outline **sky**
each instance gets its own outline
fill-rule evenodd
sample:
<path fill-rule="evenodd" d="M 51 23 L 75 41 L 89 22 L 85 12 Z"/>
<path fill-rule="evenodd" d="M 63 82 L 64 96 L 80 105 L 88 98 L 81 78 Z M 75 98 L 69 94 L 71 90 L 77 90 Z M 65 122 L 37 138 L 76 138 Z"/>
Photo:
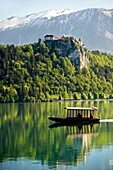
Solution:
<path fill-rule="evenodd" d="M 34 13 L 37 13 L 41 11 L 52 9 L 65 9 L 80 10 L 90 8 L 100 8 L 113 9 L 113 0 L 0 0 L 0 19 L 4 19 L 9 18 L 13 16 L 21 17 L 27 15 Z"/>

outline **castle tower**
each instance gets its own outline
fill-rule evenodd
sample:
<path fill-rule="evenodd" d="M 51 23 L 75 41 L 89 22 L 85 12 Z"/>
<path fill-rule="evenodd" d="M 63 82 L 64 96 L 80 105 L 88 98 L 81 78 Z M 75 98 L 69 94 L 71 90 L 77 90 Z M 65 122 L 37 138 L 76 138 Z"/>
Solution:
<path fill-rule="evenodd" d="M 80 45 L 82 45 L 82 38 L 79 38 L 78 43 Z"/>

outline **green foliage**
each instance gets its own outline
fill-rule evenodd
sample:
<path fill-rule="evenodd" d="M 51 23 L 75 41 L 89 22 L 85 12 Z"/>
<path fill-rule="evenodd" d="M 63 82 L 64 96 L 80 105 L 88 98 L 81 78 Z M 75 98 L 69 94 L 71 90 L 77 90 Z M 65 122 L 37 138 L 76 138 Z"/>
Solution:
<path fill-rule="evenodd" d="M 93 99 L 93 97 L 92 93 L 89 92 L 88 95 L 88 99 Z"/>
<path fill-rule="evenodd" d="M 66 91 L 62 92 L 62 98 L 64 98 L 64 101 L 68 96 L 68 95 Z"/>
<path fill-rule="evenodd" d="M 86 98 L 87 100 L 87 95 L 85 93 L 81 93 L 81 99 L 85 100 Z"/>
<path fill-rule="evenodd" d="M 99 98 L 99 94 L 96 92 L 94 92 L 93 95 L 94 99 L 98 99 Z"/>
<path fill-rule="evenodd" d="M 49 100 L 50 98 L 50 96 L 48 92 L 46 92 L 45 95 L 46 100 Z"/>
<path fill-rule="evenodd" d="M 113 90 L 113 56 L 110 54 L 101 53 L 95 54 L 87 51 L 87 53 L 89 60 L 89 65 L 81 70 L 76 69 L 73 62 L 69 59 L 67 55 L 65 56 L 58 56 L 56 52 L 60 50 L 60 45 L 56 47 L 54 43 L 52 46 L 47 46 L 43 41 L 42 43 L 40 38 L 37 43 L 20 46 L 9 45 L 5 46 L 6 45 L 0 45 L 0 62 L 1 66 L 0 73 L 1 77 L 0 90 L 0 102 L 11 102 L 30 101 L 34 102 L 39 100 L 43 101 L 51 99 L 51 95 L 56 95 L 66 99 L 67 97 L 71 98 L 72 95 L 74 99 L 80 98 L 80 93 L 82 99 L 87 99 L 87 98 L 91 99 L 106 98 L 107 95 L 110 98 L 112 98 Z M 69 42 L 69 47 L 65 53 L 68 54 L 69 50 L 72 51 L 71 47 L 79 50 L 85 50 L 85 48 L 78 45 L 77 40 L 73 37 L 68 37 L 65 41 Z"/>
<path fill-rule="evenodd" d="M 100 99 L 105 99 L 106 98 L 104 93 L 100 93 L 99 96 Z"/>
<path fill-rule="evenodd" d="M 45 96 L 43 92 L 40 92 L 39 98 L 42 102 L 43 101 L 45 100 Z"/>
<path fill-rule="evenodd" d="M 79 97 L 78 93 L 75 92 L 73 95 L 73 97 L 75 100 L 79 99 Z"/>
<path fill-rule="evenodd" d="M 112 94 L 108 97 L 111 99 L 113 99 L 113 94 Z"/>

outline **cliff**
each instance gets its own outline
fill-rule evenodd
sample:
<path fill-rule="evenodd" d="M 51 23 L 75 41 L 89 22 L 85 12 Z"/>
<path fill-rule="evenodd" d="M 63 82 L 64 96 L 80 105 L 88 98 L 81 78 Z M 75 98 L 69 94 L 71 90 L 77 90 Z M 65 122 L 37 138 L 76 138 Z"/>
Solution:
<path fill-rule="evenodd" d="M 89 62 L 87 54 L 87 50 L 84 46 L 83 44 L 82 46 L 82 42 L 77 41 L 76 38 L 72 37 L 65 37 L 67 38 L 53 39 L 45 39 L 44 41 L 47 46 L 52 50 L 52 49 L 56 49 L 56 55 L 59 56 L 65 56 L 69 58 L 73 63 L 76 68 L 81 69 L 85 67 L 87 67 L 88 62 Z"/>

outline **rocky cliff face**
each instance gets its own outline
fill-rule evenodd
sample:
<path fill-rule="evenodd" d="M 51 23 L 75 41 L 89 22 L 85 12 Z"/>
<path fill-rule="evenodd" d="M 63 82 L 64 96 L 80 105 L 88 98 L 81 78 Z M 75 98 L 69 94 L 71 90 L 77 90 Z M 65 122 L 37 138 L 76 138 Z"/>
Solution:
<path fill-rule="evenodd" d="M 60 39 L 56 40 L 46 40 L 44 41 L 47 46 L 49 46 L 50 49 L 55 48 L 56 50 L 57 57 L 58 56 L 65 56 L 67 57 L 72 61 L 76 68 L 81 69 L 85 67 L 87 67 L 88 62 L 89 62 L 87 54 L 87 50 L 83 45 L 79 45 L 78 41 L 75 39 L 76 40 L 67 38 L 64 40 Z"/>
<path fill-rule="evenodd" d="M 85 67 L 87 67 L 88 63 L 89 62 L 88 57 L 85 51 L 84 52 L 84 48 L 83 47 L 83 52 L 82 52 L 78 49 L 76 49 L 72 52 L 70 53 L 69 57 L 71 61 L 76 65 L 74 66 L 77 66 L 81 69 Z"/>

